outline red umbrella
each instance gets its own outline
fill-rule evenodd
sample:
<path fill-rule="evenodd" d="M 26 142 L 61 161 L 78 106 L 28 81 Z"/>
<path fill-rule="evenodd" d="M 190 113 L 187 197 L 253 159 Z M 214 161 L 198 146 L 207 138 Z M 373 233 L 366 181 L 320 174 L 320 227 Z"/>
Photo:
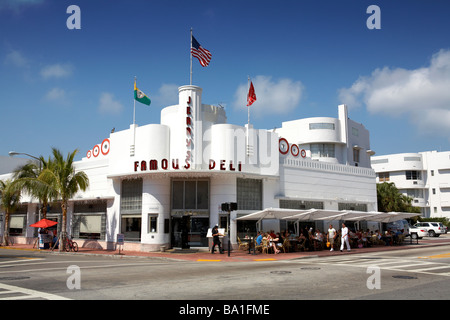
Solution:
<path fill-rule="evenodd" d="M 30 227 L 43 228 L 47 228 L 56 225 L 57 223 L 58 222 L 46 219 L 41 219 L 41 220 L 35 223 L 30 225 Z"/>

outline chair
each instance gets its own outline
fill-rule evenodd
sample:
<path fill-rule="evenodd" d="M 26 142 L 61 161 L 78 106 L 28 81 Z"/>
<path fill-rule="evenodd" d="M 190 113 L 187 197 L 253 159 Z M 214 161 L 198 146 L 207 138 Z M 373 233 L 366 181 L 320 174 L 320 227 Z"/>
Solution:
<path fill-rule="evenodd" d="M 290 243 L 289 239 L 284 239 L 282 247 L 284 252 L 284 253 L 289 252 L 291 246 Z"/>
<path fill-rule="evenodd" d="M 306 239 L 300 239 L 297 244 L 297 250 L 305 251 Z"/>
<path fill-rule="evenodd" d="M 249 249 L 249 244 L 245 242 L 242 242 L 239 237 L 237 237 L 239 246 L 239 250 L 244 250 L 244 251 Z"/>
<path fill-rule="evenodd" d="M 262 247 L 263 249 L 262 243 L 262 241 L 260 245 L 257 244 L 256 239 L 255 237 L 254 241 L 254 244 L 255 252 L 257 251 L 261 251 L 262 253 Z"/>
<path fill-rule="evenodd" d="M 274 248 L 271 245 L 270 247 L 269 241 L 267 239 L 263 239 L 262 242 L 262 253 L 267 252 L 265 253 L 269 253 L 269 250 Z"/>

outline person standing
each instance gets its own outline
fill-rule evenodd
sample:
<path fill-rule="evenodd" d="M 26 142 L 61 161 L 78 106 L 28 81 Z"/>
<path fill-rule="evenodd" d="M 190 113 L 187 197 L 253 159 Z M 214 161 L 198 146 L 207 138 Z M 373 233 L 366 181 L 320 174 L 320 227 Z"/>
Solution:
<path fill-rule="evenodd" d="M 350 251 L 349 236 L 349 231 L 347 227 L 346 227 L 344 223 L 342 223 L 341 236 L 341 245 L 340 250 L 342 253 L 344 246 L 344 241 L 347 247 L 347 251 Z"/>
<path fill-rule="evenodd" d="M 214 254 L 215 248 L 216 244 L 217 245 L 219 249 L 219 253 L 222 254 L 224 253 L 222 247 L 221 248 L 220 236 L 223 236 L 223 234 L 219 233 L 218 226 L 216 224 L 212 230 L 213 243 L 211 251 L 211 254 Z"/>
<path fill-rule="evenodd" d="M 327 235 L 327 242 L 329 242 L 331 247 L 330 251 L 334 251 L 333 244 L 334 246 L 334 240 L 336 236 L 336 231 L 333 227 L 330 223 Z"/>

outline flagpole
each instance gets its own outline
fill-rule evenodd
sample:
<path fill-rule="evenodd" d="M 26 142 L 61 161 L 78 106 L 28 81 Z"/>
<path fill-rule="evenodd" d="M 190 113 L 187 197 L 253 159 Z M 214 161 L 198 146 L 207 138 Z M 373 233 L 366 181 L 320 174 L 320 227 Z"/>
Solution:
<path fill-rule="evenodd" d="M 133 96 L 134 105 L 133 112 L 133 126 L 135 123 L 135 107 L 136 103 L 135 103 L 136 101 Z M 134 78 L 134 85 L 136 89 L 136 75 Z"/>
<path fill-rule="evenodd" d="M 249 137 L 250 131 L 249 133 L 250 127 L 250 107 L 248 104 L 249 95 L 250 83 L 250 77 L 248 74 L 248 82 L 247 99 L 248 117 L 248 122 L 246 136 L 246 154 L 248 158 L 250 155 Z"/>
<path fill-rule="evenodd" d="M 250 125 L 250 106 L 248 106 L 248 125 Z M 250 76 L 248 76 L 248 89 L 247 91 L 249 95 L 250 85 Z M 248 102 L 248 98 L 247 96 L 247 100 Z"/>
<path fill-rule="evenodd" d="M 192 28 L 191 26 L 190 33 L 190 85 L 192 85 L 192 51 L 191 53 L 192 45 Z"/>

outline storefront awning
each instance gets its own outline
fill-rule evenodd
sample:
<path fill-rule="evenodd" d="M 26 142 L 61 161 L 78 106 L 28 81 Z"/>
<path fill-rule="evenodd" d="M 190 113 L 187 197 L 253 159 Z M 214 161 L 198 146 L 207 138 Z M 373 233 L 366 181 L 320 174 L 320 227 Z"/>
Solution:
<path fill-rule="evenodd" d="M 317 209 L 301 210 L 277 208 L 269 208 L 237 218 L 236 220 L 257 220 L 259 221 L 265 219 L 281 219 L 293 221 L 315 221 L 319 220 L 334 221 L 338 220 L 351 221 L 363 221 L 386 222 L 386 223 L 414 217 L 420 215 L 416 213 L 392 212 L 387 213 L 374 211 L 370 212 L 346 210 L 331 210 Z"/>
<path fill-rule="evenodd" d="M 268 208 L 261 211 L 259 211 L 240 217 L 236 218 L 236 220 L 255 220 L 259 221 L 263 219 L 281 219 L 285 217 L 292 216 L 299 213 L 305 212 L 309 212 L 311 210 L 297 210 L 293 209 L 273 208 Z"/>

